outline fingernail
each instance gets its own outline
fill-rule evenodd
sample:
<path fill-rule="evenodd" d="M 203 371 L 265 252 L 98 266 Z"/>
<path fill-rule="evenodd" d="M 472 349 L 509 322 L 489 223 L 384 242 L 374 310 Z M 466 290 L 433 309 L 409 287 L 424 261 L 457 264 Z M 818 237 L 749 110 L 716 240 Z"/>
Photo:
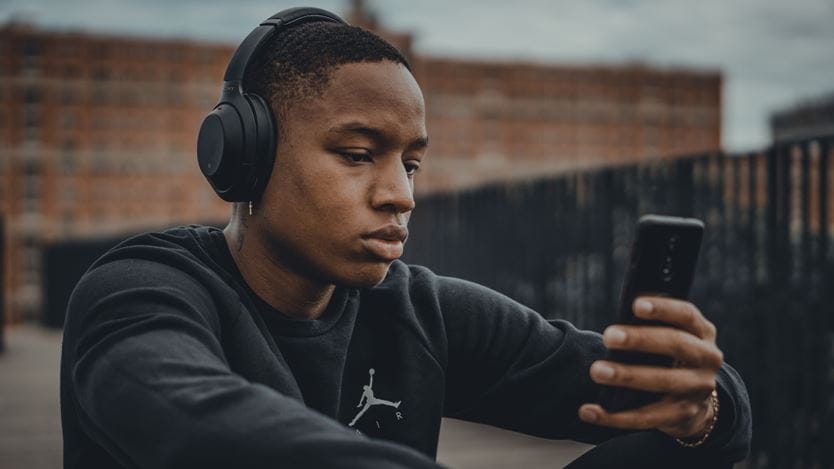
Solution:
<path fill-rule="evenodd" d="M 652 303 L 646 300 L 642 299 L 637 299 L 634 304 L 634 309 L 637 314 L 648 315 L 653 311 L 654 307 Z"/>
<path fill-rule="evenodd" d="M 597 362 L 592 365 L 592 372 L 599 378 L 606 379 L 611 379 L 614 375 L 614 369 L 608 365 L 601 363 Z"/>
<path fill-rule="evenodd" d="M 586 421 L 593 422 L 597 420 L 597 414 L 593 411 L 590 409 L 584 408 L 580 410 L 580 414 L 582 418 Z"/>
<path fill-rule="evenodd" d="M 604 332 L 604 337 L 605 341 L 611 344 L 619 344 L 624 342 L 626 338 L 626 334 L 624 330 L 620 328 L 612 326 L 607 328 Z"/>

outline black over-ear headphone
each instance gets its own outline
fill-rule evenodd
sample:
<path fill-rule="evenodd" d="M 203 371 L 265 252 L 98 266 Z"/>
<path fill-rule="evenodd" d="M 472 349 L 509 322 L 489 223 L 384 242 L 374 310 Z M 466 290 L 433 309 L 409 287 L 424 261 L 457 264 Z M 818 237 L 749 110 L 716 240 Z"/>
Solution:
<path fill-rule="evenodd" d="M 219 197 L 230 202 L 252 201 L 259 198 L 270 176 L 274 160 L 277 139 L 274 120 L 269 103 L 263 97 L 247 92 L 243 89 L 244 72 L 257 51 L 281 30 L 302 23 L 317 21 L 345 23 L 340 17 L 323 9 L 302 7 L 284 10 L 265 20 L 247 36 L 233 55 L 225 72 L 223 88 L 219 102 L 203 121 L 199 132 L 197 148 L 199 167 Z"/>

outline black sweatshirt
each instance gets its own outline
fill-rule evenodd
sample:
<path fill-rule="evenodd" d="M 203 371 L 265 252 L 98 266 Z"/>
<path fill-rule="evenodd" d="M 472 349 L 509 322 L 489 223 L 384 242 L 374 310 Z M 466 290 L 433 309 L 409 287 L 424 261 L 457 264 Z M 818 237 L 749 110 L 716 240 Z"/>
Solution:
<path fill-rule="evenodd" d="M 193 225 L 130 238 L 97 260 L 76 286 L 68 307 L 61 362 L 61 399 L 65 468 L 302 468 L 434 468 L 441 416 L 480 422 L 543 437 L 598 443 L 624 432 L 582 423 L 576 415 L 580 404 L 593 401 L 600 387 L 589 379 L 589 365 L 606 353 L 599 333 L 578 330 L 564 320 L 547 321 L 533 311 L 499 293 L 468 281 L 436 275 L 426 268 L 393 262 L 384 283 L 369 289 L 337 288 L 325 312 L 318 320 L 294 320 L 269 306 L 248 288 L 237 269 L 220 229 Z M 703 448 L 682 451 L 711 452 L 728 461 L 742 459 L 749 449 L 751 421 L 746 389 L 735 371 L 725 365 L 718 375 L 721 410 L 719 426 Z"/>

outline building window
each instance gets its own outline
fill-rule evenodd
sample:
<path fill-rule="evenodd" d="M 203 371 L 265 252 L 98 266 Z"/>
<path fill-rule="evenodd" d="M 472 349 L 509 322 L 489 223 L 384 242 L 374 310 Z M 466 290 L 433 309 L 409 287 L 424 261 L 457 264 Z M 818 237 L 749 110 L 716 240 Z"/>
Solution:
<path fill-rule="evenodd" d="M 103 172 L 109 169 L 110 164 L 109 157 L 109 149 L 107 144 L 103 142 L 99 142 L 95 144 L 93 155 L 92 168 L 94 172 Z"/>
<path fill-rule="evenodd" d="M 67 86 L 63 89 L 62 96 L 62 104 L 66 106 L 74 104 L 77 102 L 77 94 L 72 87 Z"/>
<path fill-rule="evenodd" d="M 95 44 L 92 48 L 93 55 L 98 59 L 105 59 L 109 53 L 109 48 L 106 44 L 100 43 L 99 44 Z"/>
<path fill-rule="evenodd" d="M 40 181 L 39 176 L 40 168 L 38 162 L 34 159 L 27 159 L 24 165 L 23 191 L 24 201 L 24 211 L 29 212 L 35 212 L 39 211 L 40 205 Z"/>
<path fill-rule="evenodd" d="M 75 172 L 76 168 L 76 149 L 75 142 L 71 140 L 66 140 L 63 145 L 61 164 L 64 174 L 71 174 Z"/>
<path fill-rule="evenodd" d="M 80 75 L 79 67 L 75 65 L 71 64 L 64 67 L 64 77 L 68 79 L 77 79 Z"/>
<path fill-rule="evenodd" d="M 36 57 L 40 55 L 40 44 L 35 40 L 30 39 L 24 42 L 23 47 L 23 53 L 24 57 Z"/>
<path fill-rule="evenodd" d="M 40 117 L 37 108 L 33 106 L 26 106 L 24 109 L 24 139 L 27 141 L 33 141 L 39 139 Z"/>
<path fill-rule="evenodd" d="M 32 107 L 28 107 L 24 109 L 24 126 L 28 128 L 35 127 L 39 127 L 40 122 L 39 119 L 39 114 L 37 109 Z"/>
<path fill-rule="evenodd" d="M 40 280 L 39 276 L 41 260 L 40 250 L 36 239 L 32 237 L 26 237 L 23 241 L 23 247 L 21 252 L 22 256 L 23 278 L 25 284 L 39 284 Z"/>
<path fill-rule="evenodd" d="M 27 177 L 37 177 L 40 170 L 40 166 L 35 159 L 27 159 L 24 164 L 24 175 Z"/>
<path fill-rule="evenodd" d="M 94 88 L 93 99 L 94 104 L 101 105 L 105 105 L 109 104 L 110 98 L 109 93 L 104 86 L 98 86 Z"/>
<path fill-rule="evenodd" d="M 70 113 L 68 113 L 63 116 L 62 123 L 63 128 L 68 130 L 70 129 L 74 129 L 76 126 L 76 120 L 74 115 Z"/>
<path fill-rule="evenodd" d="M 62 220 L 63 230 L 65 234 L 69 234 L 72 230 L 74 225 L 74 215 L 72 210 L 65 210 L 62 215 Z"/>
<path fill-rule="evenodd" d="M 93 76 L 94 80 L 99 81 L 104 81 L 109 79 L 110 75 L 109 71 L 102 67 L 98 67 L 94 72 Z"/>
<path fill-rule="evenodd" d="M 27 210 L 27 212 L 36 211 L 37 209 L 40 196 L 40 182 L 37 177 L 28 176 L 23 179 L 23 199 L 26 206 L 32 208 Z"/>
<path fill-rule="evenodd" d="M 36 41 L 31 39 L 24 42 L 23 47 L 23 72 L 33 72 L 37 70 L 38 66 L 38 61 L 40 54 L 40 44 Z"/>
<path fill-rule="evenodd" d="M 73 205 L 75 201 L 75 188 L 73 184 L 69 181 L 62 185 L 61 198 L 62 201 L 70 205 Z"/>
<path fill-rule="evenodd" d="M 27 104 L 35 105 L 39 103 L 41 98 L 39 90 L 35 88 L 26 88 L 24 92 L 24 103 Z"/>

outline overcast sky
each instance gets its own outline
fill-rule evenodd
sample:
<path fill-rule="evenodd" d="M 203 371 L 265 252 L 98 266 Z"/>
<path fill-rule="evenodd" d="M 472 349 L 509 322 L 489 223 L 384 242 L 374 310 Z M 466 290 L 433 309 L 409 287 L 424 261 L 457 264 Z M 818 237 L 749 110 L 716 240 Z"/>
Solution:
<path fill-rule="evenodd" d="M 729 150 L 742 151 L 758 148 L 770 141 L 767 119 L 770 113 L 801 100 L 834 93 L 834 0 L 458 0 L 367 0 L 383 24 L 393 29 L 414 32 L 417 52 L 436 55 L 568 63 L 622 63 L 636 61 L 663 66 L 702 67 L 721 70 L 724 75 L 724 144 Z M 22 12 L 28 21 L 47 27 L 238 42 L 261 20 L 286 7 L 302 5 L 301 1 L 237 0 L 0 0 L 0 22 Z M 350 0 L 323 0 L 305 3 L 345 14 Z"/>

